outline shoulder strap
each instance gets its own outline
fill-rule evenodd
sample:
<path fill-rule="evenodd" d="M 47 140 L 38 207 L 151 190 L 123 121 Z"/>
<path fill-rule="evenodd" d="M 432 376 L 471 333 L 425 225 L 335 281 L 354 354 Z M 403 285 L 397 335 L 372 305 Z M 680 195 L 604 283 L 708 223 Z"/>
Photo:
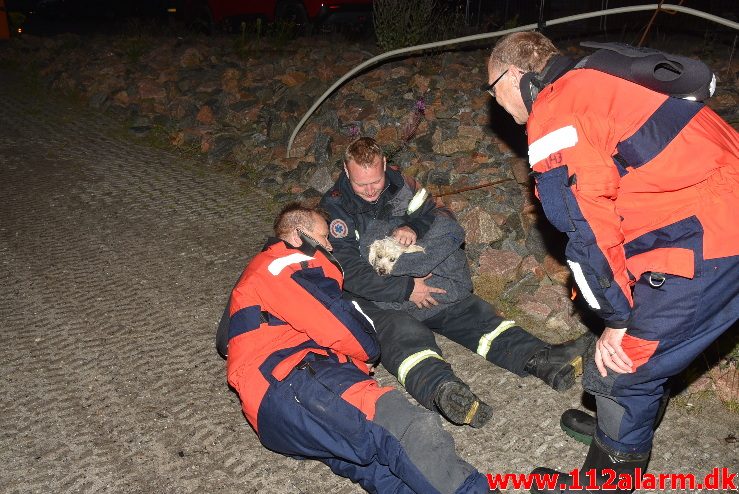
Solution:
<path fill-rule="evenodd" d="M 581 46 L 598 49 L 594 53 L 580 61 L 576 67 L 595 69 L 635 83 L 669 96 L 696 101 L 705 101 L 715 92 L 716 78 L 710 68 L 702 61 L 683 56 L 666 53 L 655 49 L 633 46 L 622 43 L 581 42 Z"/>

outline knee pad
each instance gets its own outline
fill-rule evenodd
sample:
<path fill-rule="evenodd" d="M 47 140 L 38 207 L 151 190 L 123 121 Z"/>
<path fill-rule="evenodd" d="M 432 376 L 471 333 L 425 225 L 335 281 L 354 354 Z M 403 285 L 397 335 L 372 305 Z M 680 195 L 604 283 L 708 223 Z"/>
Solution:
<path fill-rule="evenodd" d="M 600 395 L 595 395 L 596 402 L 598 427 L 601 431 L 614 441 L 620 441 L 620 430 L 623 417 L 626 409 L 612 398 Z"/>
<path fill-rule="evenodd" d="M 382 396 L 378 401 L 374 423 L 383 427 L 399 441 L 405 454 L 410 461 L 440 493 L 453 493 L 477 470 L 456 454 L 453 437 L 443 428 L 441 419 L 438 414 L 413 405 L 398 392 L 392 391 Z"/>

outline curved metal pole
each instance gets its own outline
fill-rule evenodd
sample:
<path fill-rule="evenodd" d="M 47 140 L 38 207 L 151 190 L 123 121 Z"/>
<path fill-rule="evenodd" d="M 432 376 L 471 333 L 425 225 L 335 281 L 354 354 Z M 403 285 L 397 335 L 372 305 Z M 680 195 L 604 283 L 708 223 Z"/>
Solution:
<path fill-rule="evenodd" d="M 529 24 L 520 27 L 488 33 L 473 35 L 393 50 L 371 58 L 352 69 L 334 83 L 322 96 L 318 98 L 298 123 L 288 142 L 286 157 L 289 158 L 292 145 L 297 134 L 308 119 L 330 94 L 351 77 L 368 67 L 384 60 L 404 54 L 417 52 L 438 47 L 463 43 L 501 36 L 515 32 L 531 30 L 537 28 L 539 24 Z M 677 5 L 667 4 L 649 4 L 645 5 L 615 8 L 574 15 L 546 21 L 545 26 L 556 25 L 606 15 L 652 10 L 656 9 L 676 11 L 699 17 L 739 30 L 739 23 L 697 10 Z"/>

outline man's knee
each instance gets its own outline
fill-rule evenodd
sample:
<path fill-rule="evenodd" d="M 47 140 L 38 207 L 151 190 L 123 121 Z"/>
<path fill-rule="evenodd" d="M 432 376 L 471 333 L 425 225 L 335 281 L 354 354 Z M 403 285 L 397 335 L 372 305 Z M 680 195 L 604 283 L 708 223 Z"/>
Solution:
<path fill-rule="evenodd" d="M 635 374 L 621 374 L 609 371 L 606 377 L 601 376 L 592 358 L 586 365 L 583 377 L 583 385 L 586 391 L 594 395 L 596 400 L 598 428 L 596 433 L 602 441 L 614 451 L 626 453 L 648 451 L 651 447 L 654 428 L 664 390 L 665 379 L 648 380 L 634 379 Z"/>
<path fill-rule="evenodd" d="M 410 460 L 439 492 L 452 493 L 470 477 L 477 470 L 459 457 L 456 453 L 453 438 L 442 426 L 440 415 L 412 404 L 398 392 L 392 391 L 382 396 L 377 403 L 374 423 L 384 428 L 399 441 L 405 453 Z"/>
<path fill-rule="evenodd" d="M 655 419 L 660 402 L 660 397 L 646 396 L 637 396 L 617 399 L 613 397 L 603 396 L 596 396 L 597 422 L 596 436 L 612 451 L 625 454 L 650 452 L 654 431 Z"/>
<path fill-rule="evenodd" d="M 404 312 L 400 311 L 385 311 L 379 322 L 375 322 L 382 352 L 383 363 L 393 369 L 397 368 L 409 355 L 430 349 L 438 352 L 439 350 L 432 331 L 421 322 Z"/>

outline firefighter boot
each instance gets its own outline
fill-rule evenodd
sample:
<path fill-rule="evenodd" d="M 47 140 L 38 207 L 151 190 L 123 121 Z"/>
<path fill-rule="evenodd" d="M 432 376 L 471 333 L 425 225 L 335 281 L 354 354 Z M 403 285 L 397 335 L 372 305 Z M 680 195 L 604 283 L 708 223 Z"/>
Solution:
<path fill-rule="evenodd" d="M 534 354 L 528 361 L 524 370 L 540 379 L 557 391 L 565 391 L 574 385 L 576 377 L 582 374 L 584 356 L 596 341 L 595 335 L 587 331 L 577 339 L 554 345 L 547 345 Z"/>
<path fill-rule="evenodd" d="M 443 383 L 438 387 L 436 395 L 434 399 L 434 403 L 439 413 L 451 422 L 457 425 L 462 425 L 467 424 L 475 428 L 479 428 L 486 424 L 492 416 L 492 408 L 477 397 L 470 389 L 467 385 L 460 381 L 448 381 Z"/>
<path fill-rule="evenodd" d="M 540 467 L 533 470 L 532 475 L 552 479 L 556 477 L 556 482 L 551 489 L 542 487 L 535 483 L 529 491 L 535 494 L 560 494 L 589 493 L 601 493 L 605 491 L 621 494 L 631 494 L 635 489 L 637 483 L 645 471 L 649 458 L 649 452 L 642 453 L 620 454 L 608 451 L 605 446 L 601 444 L 597 437 L 593 437 L 588 453 L 576 479 L 570 475 L 546 468 Z"/>
<path fill-rule="evenodd" d="M 561 415 L 560 425 L 562 429 L 567 435 L 584 444 L 589 445 L 591 441 L 596 428 L 597 418 L 583 411 L 576 409 L 568 409 Z M 665 413 L 670 396 L 668 388 L 661 399 L 653 428 L 656 430 L 660 423 Z"/>

